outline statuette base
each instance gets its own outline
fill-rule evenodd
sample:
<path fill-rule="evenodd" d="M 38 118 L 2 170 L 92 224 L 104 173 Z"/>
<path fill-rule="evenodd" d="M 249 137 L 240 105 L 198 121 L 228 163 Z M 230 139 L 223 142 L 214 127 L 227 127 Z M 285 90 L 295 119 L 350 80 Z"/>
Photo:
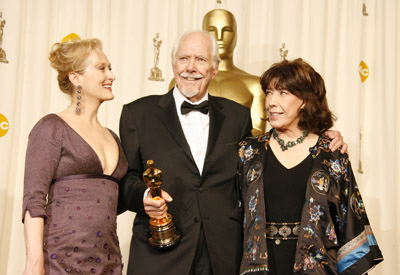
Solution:
<path fill-rule="evenodd" d="M 166 215 L 168 216 L 162 219 L 158 219 L 152 218 L 150 221 L 150 228 L 148 242 L 150 246 L 156 249 L 161 250 L 166 250 L 171 248 L 175 246 L 179 242 L 180 238 L 180 234 L 176 228 L 172 220 L 172 216 L 169 214 Z"/>

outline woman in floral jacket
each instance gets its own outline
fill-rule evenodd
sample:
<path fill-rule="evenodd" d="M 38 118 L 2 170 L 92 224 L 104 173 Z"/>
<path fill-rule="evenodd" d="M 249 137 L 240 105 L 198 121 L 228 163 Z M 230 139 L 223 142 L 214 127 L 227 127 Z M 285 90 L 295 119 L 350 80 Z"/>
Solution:
<path fill-rule="evenodd" d="M 307 63 L 300 58 L 293 61 L 284 61 L 275 64 L 261 76 L 261 85 L 266 94 L 266 108 L 272 129 L 263 135 L 247 138 L 239 143 L 239 155 L 240 159 L 238 175 L 244 211 L 244 236 L 241 274 L 253 273 L 264 274 L 364 274 L 383 259 L 382 255 L 371 229 L 360 192 L 356 183 L 348 156 L 338 151 L 332 152 L 329 148 L 330 140 L 320 134 L 333 126 L 334 116 L 329 109 L 326 97 L 325 85 L 321 76 Z"/>

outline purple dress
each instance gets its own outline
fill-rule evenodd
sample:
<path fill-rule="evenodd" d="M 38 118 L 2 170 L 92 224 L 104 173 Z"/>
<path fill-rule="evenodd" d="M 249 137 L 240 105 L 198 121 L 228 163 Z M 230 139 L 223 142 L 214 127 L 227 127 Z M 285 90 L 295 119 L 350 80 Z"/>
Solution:
<path fill-rule="evenodd" d="M 116 134 L 110 130 L 119 147 L 119 159 L 115 171 L 109 176 L 103 174 L 101 161 L 89 144 L 62 119 L 58 115 L 50 114 L 43 118 L 35 125 L 30 134 L 26 157 L 23 206 L 23 218 L 27 210 L 32 217 L 43 217 L 45 221 L 44 226 L 44 262 L 46 274 L 122 274 L 121 254 L 116 229 L 116 217 L 118 201 L 118 182 L 126 173 L 128 164 L 119 140 Z"/>

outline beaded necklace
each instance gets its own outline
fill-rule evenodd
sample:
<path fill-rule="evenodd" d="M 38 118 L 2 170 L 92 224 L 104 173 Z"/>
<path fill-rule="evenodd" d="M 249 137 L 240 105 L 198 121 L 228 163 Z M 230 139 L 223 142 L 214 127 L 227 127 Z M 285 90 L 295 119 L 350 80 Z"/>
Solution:
<path fill-rule="evenodd" d="M 274 139 L 277 141 L 283 151 L 287 150 L 292 147 L 303 142 L 305 138 L 306 137 L 308 136 L 308 132 L 307 131 L 303 131 L 302 136 L 301 136 L 294 141 L 288 141 L 285 146 L 285 144 L 284 140 L 280 138 L 278 134 L 275 129 L 274 127 L 272 130 L 272 131 Z"/>

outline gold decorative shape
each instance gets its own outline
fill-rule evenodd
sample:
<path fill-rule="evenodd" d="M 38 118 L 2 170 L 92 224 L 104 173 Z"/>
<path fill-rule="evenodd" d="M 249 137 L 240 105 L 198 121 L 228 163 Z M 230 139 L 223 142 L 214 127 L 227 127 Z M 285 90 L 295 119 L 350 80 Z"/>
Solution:
<path fill-rule="evenodd" d="M 362 15 L 364 16 L 368 16 L 368 14 L 366 9 L 366 5 L 367 4 L 363 3 Z"/>
<path fill-rule="evenodd" d="M 162 40 L 159 39 L 159 34 L 157 31 L 156 35 L 157 36 L 153 38 L 154 54 L 154 65 L 150 72 L 150 77 L 148 77 L 149 80 L 156 81 L 164 81 L 164 80 L 162 76 L 162 72 L 160 68 L 158 68 L 159 59 L 160 47 L 162 43 Z"/>
<path fill-rule="evenodd" d="M 362 83 L 366 81 L 369 76 L 369 69 L 367 65 L 364 61 L 361 61 L 359 65 L 359 75 L 360 73 L 361 81 Z"/>
<path fill-rule="evenodd" d="M 361 158 L 362 142 L 362 133 L 360 133 L 359 154 L 359 160 L 358 173 L 363 174 L 362 162 Z"/>
<path fill-rule="evenodd" d="M 252 135 L 258 135 L 266 131 L 265 96 L 265 94 L 262 90 L 259 81 L 259 76 L 252 75 L 235 66 L 233 59 L 234 52 L 237 42 L 237 25 L 235 17 L 230 11 L 223 9 L 214 9 L 205 14 L 202 25 L 202 29 L 208 32 L 216 37 L 218 44 L 221 61 L 219 64 L 219 71 L 215 78 L 210 84 L 208 88 L 210 94 L 227 98 L 247 107 L 251 110 L 251 116 L 253 123 Z"/>
<path fill-rule="evenodd" d="M 221 0 L 217 0 L 218 5 L 219 4 L 222 4 L 222 1 Z"/>
<path fill-rule="evenodd" d="M 0 12 L 0 62 L 3 63 L 9 63 L 9 62 L 6 57 L 6 53 L 4 49 L 2 48 L 3 38 L 4 31 L 4 27 L 6 23 L 6 20 L 3 20 L 2 17 L 2 12 Z"/>
<path fill-rule="evenodd" d="M 7 133 L 9 129 L 9 123 L 7 119 L 4 115 L 0 113 L 0 137 L 1 137 L 7 134 Z"/>
<path fill-rule="evenodd" d="M 150 221 L 148 242 L 150 246 L 156 249 L 163 250 L 169 249 L 175 246 L 179 242 L 180 238 L 180 234 L 176 228 L 172 220 L 172 215 L 167 213 L 166 217 L 160 219 L 154 218 L 150 218 Z M 160 169 L 154 168 L 154 160 L 148 160 L 147 163 L 148 168 L 143 174 L 143 179 L 147 186 L 150 190 L 150 194 L 153 200 L 161 200 L 162 171 Z"/>
<path fill-rule="evenodd" d="M 288 49 L 285 48 L 285 43 L 282 43 L 282 48 L 280 48 L 280 54 L 282 62 L 284 59 L 285 61 L 288 53 Z"/>
<path fill-rule="evenodd" d="M 81 40 L 80 36 L 78 34 L 74 33 L 71 33 L 67 35 L 62 39 L 61 43 L 68 42 L 75 40 Z"/>
<path fill-rule="evenodd" d="M 358 173 L 363 174 L 362 162 L 360 158 L 359 162 Z"/>

